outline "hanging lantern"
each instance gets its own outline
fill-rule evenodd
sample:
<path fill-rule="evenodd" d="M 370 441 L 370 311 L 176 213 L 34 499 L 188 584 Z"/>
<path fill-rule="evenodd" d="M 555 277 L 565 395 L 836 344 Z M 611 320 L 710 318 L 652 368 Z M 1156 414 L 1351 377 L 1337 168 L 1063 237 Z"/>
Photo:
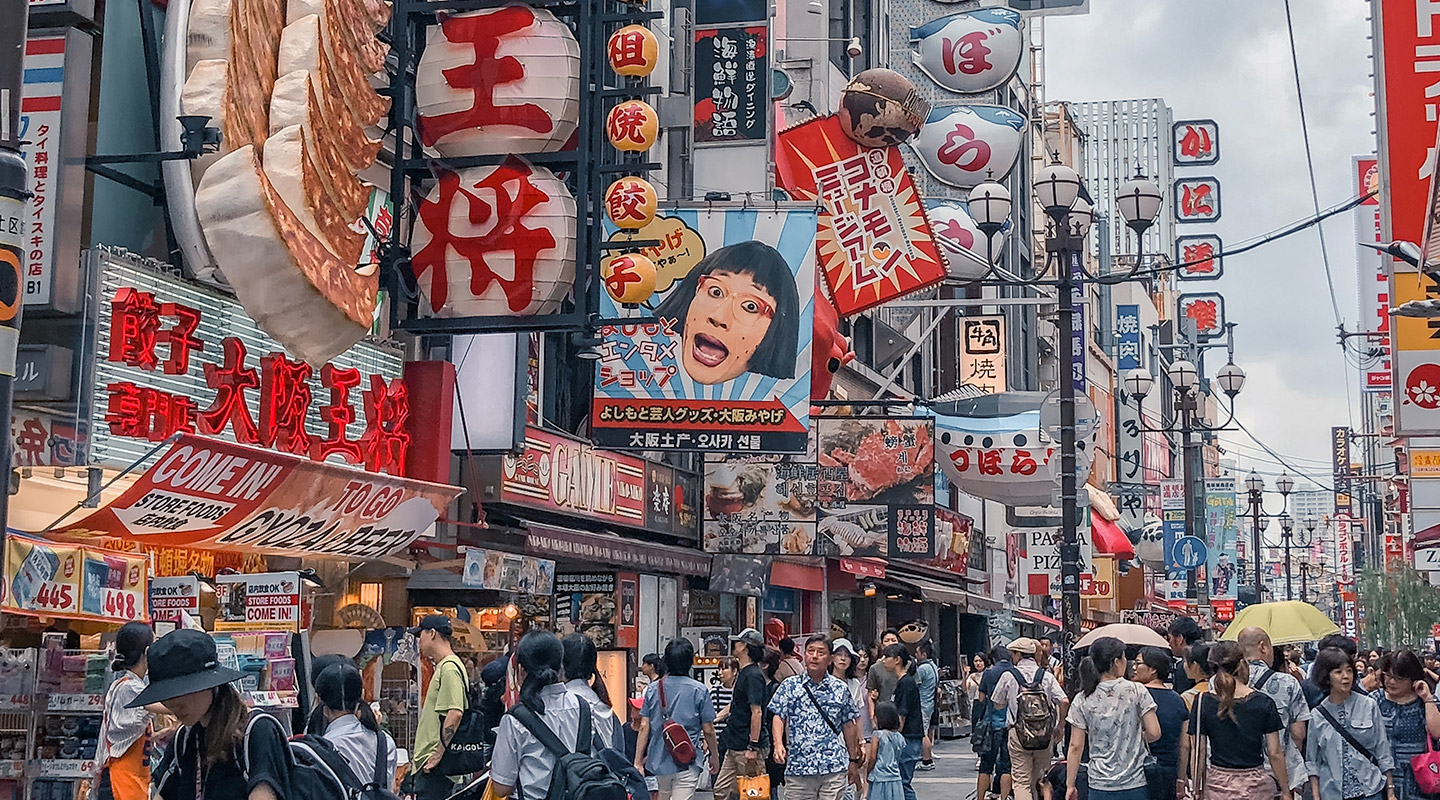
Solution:
<path fill-rule="evenodd" d="M 554 313 L 574 286 L 575 268 L 577 204 L 563 182 L 548 170 L 513 156 L 499 164 L 444 173 L 421 205 L 414 238 L 413 273 L 429 311 L 441 316 L 521 316 Z"/>
<path fill-rule="evenodd" d="M 606 133 L 611 144 L 619 150 L 629 152 L 644 152 L 654 145 L 658 138 L 659 124 L 658 115 L 652 106 L 642 100 L 629 100 L 620 103 L 611 110 L 606 121 Z"/>
<path fill-rule="evenodd" d="M 658 65 L 659 44 L 656 35 L 645 26 L 633 24 L 621 28 L 611 35 L 607 44 L 607 55 L 610 66 L 619 75 L 630 77 L 645 77 L 652 73 Z"/>
<path fill-rule="evenodd" d="M 448 157 L 558 151 L 571 139 L 579 120 L 580 48 L 571 30 L 549 11 L 516 4 L 451 16 L 429 29 L 426 46 L 416 73 L 416 99 L 422 143 Z"/>
<path fill-rule="evenodd" d="M 627 230 L 637 230 L 646 226 L 655 219 L 658 200 L 656 190 L 647 180 L 637 177 L 623 177 L 612 183 L 606 191 L 604 200 L 607 218 L 619 228 Z"/>
<path fill-rule="evenodd" d="M 617 302 L 624 305 L 638 305 L 645 302 L 654 294 L 657 280 L 657 269 L 652 260 L 640 253 L 627 253 L 602 261 L 601 276 L 608 294 Z"/>

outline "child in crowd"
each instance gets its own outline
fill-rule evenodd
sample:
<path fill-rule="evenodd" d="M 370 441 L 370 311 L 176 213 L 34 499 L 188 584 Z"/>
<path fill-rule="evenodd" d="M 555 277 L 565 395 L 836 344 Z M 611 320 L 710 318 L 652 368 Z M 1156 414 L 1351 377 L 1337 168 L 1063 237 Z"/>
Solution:
<path fill-rule="evenodd" d="M 868 744 L 865 765 L 868 771 L 869 789 L 868 800 L 903 800 L 904 795 L 898 757 L 906 742 L 900 732 L 901 722 L 897 707 L 893 702 L 882 701 L 875 704 L 874 735 Z"/>

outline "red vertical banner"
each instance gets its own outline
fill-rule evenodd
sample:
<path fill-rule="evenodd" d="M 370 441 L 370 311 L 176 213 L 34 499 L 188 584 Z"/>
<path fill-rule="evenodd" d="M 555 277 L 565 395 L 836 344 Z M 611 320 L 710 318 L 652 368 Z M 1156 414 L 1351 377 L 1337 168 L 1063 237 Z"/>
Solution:
<path fill-rule="evenodd" d="M 638 575 L 631 573 L 619 573 L 616 584 L 618 623 L 616 629 L 617 644 L 624 648 L 638 648 L 639 626 L 638 622 L 639 604 L 639 586 Z"/>

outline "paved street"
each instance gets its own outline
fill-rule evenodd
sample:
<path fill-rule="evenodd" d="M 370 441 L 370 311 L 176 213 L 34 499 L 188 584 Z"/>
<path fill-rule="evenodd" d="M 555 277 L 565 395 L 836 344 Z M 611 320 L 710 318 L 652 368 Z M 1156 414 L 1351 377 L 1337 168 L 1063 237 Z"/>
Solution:
<path fill-rule="evenodd" d="M 969 738 L 939 742 L 934 751 L 936 770 L 927 772 L 916 772 L 913 784 L 919 800 L 967 800 L 974 797 L 977 759 L 971 750 Z"/>

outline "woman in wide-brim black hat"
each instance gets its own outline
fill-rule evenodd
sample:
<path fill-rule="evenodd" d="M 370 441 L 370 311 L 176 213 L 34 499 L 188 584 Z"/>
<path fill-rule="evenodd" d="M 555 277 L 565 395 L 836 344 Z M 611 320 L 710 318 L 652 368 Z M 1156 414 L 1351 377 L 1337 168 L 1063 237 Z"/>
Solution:
<path fill-rule="evenodd" d="M 219 664 L 214 639 L 202 630 L 177 630 L 155 641 L 148 653 L 150 685 L 129 704 L 130 708 L 159 702 L 183 724 L 155 771 L 154 783 L 162 800 L 294 800 L 288 781 L 288 749 L 281 725 L 258 719 L 265 715 L 255 711 L 255 720 L 232 682 L 241 678 L 241 672 Z"/>

